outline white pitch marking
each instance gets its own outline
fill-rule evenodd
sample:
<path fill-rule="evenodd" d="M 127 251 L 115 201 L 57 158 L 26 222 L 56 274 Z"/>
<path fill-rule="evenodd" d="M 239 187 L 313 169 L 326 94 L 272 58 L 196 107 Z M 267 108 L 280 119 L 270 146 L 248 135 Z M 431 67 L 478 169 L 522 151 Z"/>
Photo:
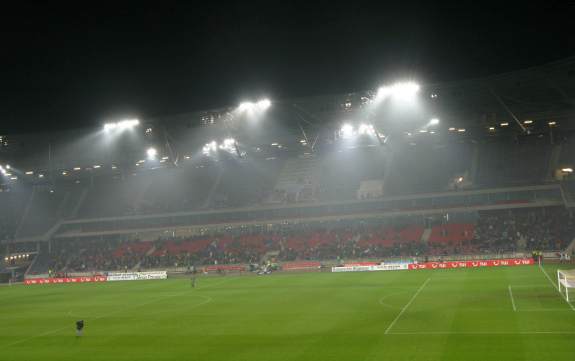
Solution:
<path fill-rule="evenodd" d="M 509 294 L 511 299 L 512 305 L 514 312 L 517 312 L 517 310 L 515 302 L 512 291 L 511 286 L 511 285 L 508 286 Z"/>
<path fill-rule="evenodd" d="M 553 334 L 575 334 L 575 331 L 521 331 L 517 332 L 511 331 L 423 331 L 419 332 L 418 331 L 414 332 L 392 332 L 387 334 L 392 335 L 520 335 L 530 335 Z"/>
<path fill-rule="evenodd" d="M 397 316 L 388 327 L 385 332 L 385 334 L 388 334 L 389 332 L 395 324 L 419 294 L 428 283 L 431 279 L 432 278 L 428 278 L 419 288 L 417 291 L 406 305 L 405 305 Z"/>
<path fill-rule="evenodd" d="M 547 283 L 543 283 L 541 284 L 528 284 L 523 285 L 515 284 L 514 283 L 513 288 L 531 288 L 542 287 L 546 287 L 548 286 Z"/>
<path fill-rule="evenodd" d="M 406 293 L 406 291 L 401 291 L 399 292 L 393 293 L 386 295 L 381 298 L 380 297 L 379 304 L 381 305 L 391 309 L 396 309 L 397 307 L 390 305 L 386 303 L 382 302 L 383 301 L 390 297 Z"/>
<path fill-rule="evenodd" d="M 548 274 L 541 265 L 540 263 L 539 266 L 539 267 L 551 284 L 560 294 L 562 299 L 568 304 L 573 311 L 575 311 L 575 307 L 568 301 L 562 295 L 554 281 L 552 280 Z"/>

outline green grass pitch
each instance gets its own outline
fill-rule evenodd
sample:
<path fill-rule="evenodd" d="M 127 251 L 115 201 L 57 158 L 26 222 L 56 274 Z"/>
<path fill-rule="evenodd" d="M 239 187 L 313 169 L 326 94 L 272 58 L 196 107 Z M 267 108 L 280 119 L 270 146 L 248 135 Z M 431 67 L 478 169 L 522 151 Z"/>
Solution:
<path fill-rule="evenodd" d="M 269 276 L 231 276 L 200 278 L 196 289 L 191 289 L 189 279 L 91 284 L 18 286 L 0 287 L 0 360 L 50 361 L 129 360 L 247 360 L 251 361 L 298 360 L 354 361 L 363 360 L 423 361 L 442 360 L 498 360 L 575 361 L 575 308 L 561 297 L 539 266 L 519 267 L 481 269 L 353 273 L 280 274 Z M 74 322 L 84 318 L 86 325 L 82 338 L 75 337 Z M 545 266 L 550 278 L 555 281 L 555 266 Z"/>

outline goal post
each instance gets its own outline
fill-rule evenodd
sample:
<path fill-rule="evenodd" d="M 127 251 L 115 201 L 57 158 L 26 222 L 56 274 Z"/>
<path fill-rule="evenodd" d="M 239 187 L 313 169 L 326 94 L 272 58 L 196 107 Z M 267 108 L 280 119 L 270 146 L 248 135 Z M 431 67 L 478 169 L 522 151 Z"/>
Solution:
<path fill-rule="evenodd" d="M 557 272 L 558 288 L 560 293 L 563 294 L 563 289 L 565 293 L 565 297 L 568 302 L 570 301 L 569 289 L 575 288 L 575 270 L 558 270 Z"/>

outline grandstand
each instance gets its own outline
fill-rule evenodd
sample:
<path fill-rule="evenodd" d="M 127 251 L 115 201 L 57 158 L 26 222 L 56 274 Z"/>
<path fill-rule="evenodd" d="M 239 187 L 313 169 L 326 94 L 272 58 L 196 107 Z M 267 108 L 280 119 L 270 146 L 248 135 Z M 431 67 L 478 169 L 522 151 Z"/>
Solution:
<path fill-rule="evenodd" d="M 12 170 L 3 169 L 1 233 L 7 257 L 22 243 L 42 256 L 21 272 L 43 274 L 51 267 L 62 271 L 124 269 L 230 263 L 257 263 L 269 257 L 282 261 L 339 258 L 431 257 L 564 250 L 575 236 L 572 225 L 573 188 L 570 169 L 575 165 L 570 107 L 564 101 L 541 90 L 545 84 L 537 80 L 541 74 L 558 81 L 575 72 L 573 58 L 538 68 L 458 83 L 423 85 L 419 95 L 425 112 L 441 118 L 431 125 L 421 113 L 391 114 L 387 108 L 376 109 L 379 93 L 370 91 L 351 94 L 275 101 L 262 108 L 258 125 L 240 111 L 226 108 L 142 121 L 140 138 L 126 137 L 109 130 L 90 134 L 90 129 L 65 132 L 48 136 L 30 135 L 4 136 L 0 156 Z M 51 163 L 43 163 L 42 150 L 50 138 Z M 154 158 L 147 158 L 145 148 L 154 146 Z M 567 94 L 572 82 L 560 83 Z M 502 99 L 510 103 L 506 109 L 501 106 Z"/>
<path fill-rule="evenodd" d="M 205 307 L 230 299 L 211 314 L 230 315 L 224 321 L 234 329 L 245 327 L 244 314 L 259 315 L 250 320 L 258 330 L 265 329 L 280 304 L 291 320 L 296 313 L 317 326 L 333 320 L 332 306 L 343 321 L 339 301 L 352 299 L 348 290 L 334 290 L 332 282 L 344 284 L 366 300 L 377 299 L 376 306 L 362 302 L 360 308 L 370 310 L 366 320 L 381 314 L 383 327 L 377 335 L 419 337 L 417 343 L 425 344 L 429 338 L 468 335 L 496 336 L 498 331 L 512 335 L 572 335 L 571 313 L 575 307 L 551 286 L 569 296 L 571 267 L 562 257 L 557 286 L 548 274 L 557 270 L 551 262 L 575 251 L 574 124 L 570 123 L 571 107 L 555 96 L 548 96 L 532 73 L 560 79 L 574 73 L 575 61 L 571 59 L 536 69 L 459 83 L 422 85 L 418 94 L 421 110 L 400 115 L 378 106 L 378 91 L 300 99 L 276 100 L 163 118 L 128 122 L 132 128 L 117 122 L 103 130 L 86 129 L 45 135 L 2 136 L 0 192 L 0 282 L 34 284 L 175 278 L 161 287 L 109 286 L 113 293 L 120 292 L 130 306 L 152 315 L 158 312 L 152 304 L 174 300 L 173 309 Z M 93 294 L 93 289 L 71 288 L 61 294 L 71 298 L 67 319 L 87 315 L 88 324 L 105 318 L 111 325 L 100 329 L 107 341 L 124 328 L 108 317 L 118 311 L 89 313 L 76 290 L 91 293 L 93 308 L 116 307 L 107 293 Z M 218 275 L 267 274 L 278 271 L 291 273 L 282 286 L 241 276 L 236 289 L 219 287 Z M 182 277 L 201 273 L 201 285 L 215 286 L 212 293 L 201 288 L 192 305 L 182 299 Z M 419 311 L 427 321 L 415 322 L 415 316 L 403 316 L 417 297 L 425 297 L 433 312 Z M 396 276 L 356 276 L 341 273 L 324 280 L 323 272 L 384 271 L 413 270 Z M 467 314 L 455 328 L 436 318 L 438 311 Z M 6 345 L 15 357 L 31 357 L 21 338 Z M 344 331 L 355 327 L 374 328 L 359 315 L 345 321 Z M 533 265 L 516 271 L 486 270 L 479 277 L 473 268 Z M 432 275 L 430 268 L 468 268 L 446 276 Z M 428 289 L 449 293 L 454 305 L 431 297 Z M 508 313 L 531 316 L 528 323 L 508 319 Z M 28 303 L 10 305 L 15 313 L 30 311 Z M 41 318 L 49 332 L 60 333 L 48 319 Z M 482 276 L 490 284 L 476 290 L 476 280 Z M 181 320 L 182 312 L 166 313 L 164 317 Z M 51 315 L 62 311 L 54 304 L 46 304 Z M 257 120 L 239 110 L 248 108 L 259 115 Z M 502 99 L 513 108 L 513 116 L 499 103 Z M 242 286 L 251 291 L 247 297 L 237 295 Z M 373 298 L 381 282 L 386 293 Z M 142 322 L 144 332 L 158 329 Z M 288 336 L 299 327 L 282 329 Z M 166 328 L 165 319 L 151 317 Z M 289 294 L 287 305 L 278 293 Z M 352 278 L 364 286 L 350 286 Z M 481 296 L 465 296 L 471 289 Z M 128 356 L 138 351 L 125 347 Z M 571 81 L 563 89 L 573 92 Z M 187 347 L 178 343 L 178 353 Z M 43 149 L 51 149 L 47 159 Z"/>

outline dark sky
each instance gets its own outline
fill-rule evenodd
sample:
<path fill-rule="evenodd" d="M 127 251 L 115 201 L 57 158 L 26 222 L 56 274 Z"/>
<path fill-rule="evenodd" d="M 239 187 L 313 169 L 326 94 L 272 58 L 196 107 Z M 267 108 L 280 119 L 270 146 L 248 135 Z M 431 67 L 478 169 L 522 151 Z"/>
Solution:
<path fill-rule="evenodd" d="M 92 8 L 84 2 L 76 2 L 76 7 L 55 7 L 49 4 L 29 5 L 15 9 L 3 8 L 0 17 L 0 133 L 68 128 L 95 125 L 125 115 L 149 116 L 166 115 L 233 104 L 243 99 L 268 94 L 272 99 L 353 91 L 376 87 L 387 79 L 409 76 L 426 81 L 441 81 L 475 77 L 524 68 L 575 55 L 574 5 L 550 2 L 533 3 L 528 1 L 480 7 L 474 1 L 421 5 L 406 2 L 314 1 L 270 1 L 211 2 L 212 6 L 189 0 L 173 6 L 158 0 L 150 4 L 117 2 L 114 7 Z"/>

